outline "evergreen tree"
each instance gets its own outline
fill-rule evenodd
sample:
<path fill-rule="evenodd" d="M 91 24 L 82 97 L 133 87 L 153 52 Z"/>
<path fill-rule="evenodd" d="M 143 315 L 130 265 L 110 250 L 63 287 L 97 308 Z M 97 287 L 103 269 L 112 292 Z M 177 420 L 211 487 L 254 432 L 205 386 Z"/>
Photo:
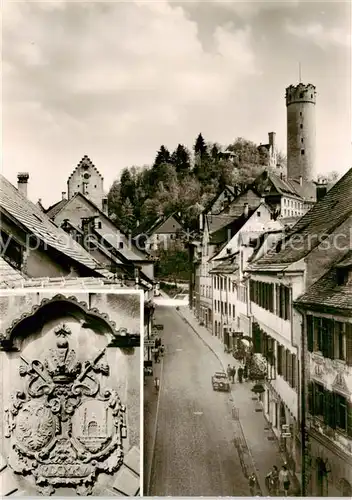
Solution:
<path fill-rule="evenodd" d="M 170 162 L 170 154 L 167 148 L 163 145 L 162 145 L 157 153 L 154 163 L 154 167 L 158 166 L 161 164 Z"/>
<path fill-rule="evenodd" d="M 218 160 L 219 158 L 219 156 L 220 152 L 218 147 L 215 143 L 212 147 L 211 152 L 211 156 L 213 160 Z"/>
<path fill-rule="evenodd" d="M 120 196 L 122 201 L 125 201 L 128 197 L 130 201 L 130 202 L 134 204 L 135 188 L 135 183 L 133 177 L 132 179 L 131 171 L 127 168 L 125 168 L 122 172 L 120 180 Z"/>
<path fill-rule="evenodd" d="M 195 155 L 199 155 L 202 159 L 207 153 L 207 146 L 201 133 L 200 133 L 197 138 L 194 147 L 194 151 Z"/>
<path fill-rule="evenodd" d="M 127 232 L 127 231 L 131 230 L 132 231 L 135 227 L 135 219 L 133 206 L 129 198 L 126 198 L 121 207 L 121 214 L 120 219 L 121 229 L 122 229 Z"/>
<path fill-rule="evenodd" d="M 175 167 L 176 171 L 178 175 L 185 175 L 189 173 L 191 168 L 190 161 L 190 155 L 186 148 L 181 144 L 179 144 L 174 152 L 172 153 L 171 158 L 171 162 Z"/>

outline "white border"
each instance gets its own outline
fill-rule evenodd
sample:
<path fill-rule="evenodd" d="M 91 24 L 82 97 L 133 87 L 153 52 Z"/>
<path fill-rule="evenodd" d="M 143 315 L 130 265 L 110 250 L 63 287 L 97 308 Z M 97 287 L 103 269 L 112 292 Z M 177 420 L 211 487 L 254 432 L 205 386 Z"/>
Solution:
<path fill-rule="evenodd" d="M 139 495 L 143 497 L 143 478 L 144 448 L 144 367 L 144 290 L 123 288 L 119 289 L 109 288 L 109 286 L 97 288 L 84 287 L 80 288 L 60 286 L 62 287 L 51 287 L 49 282 L 48 286 L 28 287 L 21 287 L 8 289 L 0 288 L 0 297 L 22 295 L 27 295 L 31 293 L 36 293 L 61 294 L 67 296 L 77 294 L 89 293 L 102 294 L 131 295 L 140 295 L 140 384 L 140 442 L 139 446 L 140 454 L 140 486 Z M 0 328 L 3 322 L 0 317 Z M 35 499 L 40 497 L 31 497 Z"/>

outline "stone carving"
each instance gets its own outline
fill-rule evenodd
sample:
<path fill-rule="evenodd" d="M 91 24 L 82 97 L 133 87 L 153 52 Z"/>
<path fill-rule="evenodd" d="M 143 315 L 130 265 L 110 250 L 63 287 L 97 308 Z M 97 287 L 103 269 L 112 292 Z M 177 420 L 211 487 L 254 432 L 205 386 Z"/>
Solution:
<path fill-rule="evenodd" d="M 341 392 L 347 395 L 349 395 L 349 390 L 344 376 L 343 373 L 337 373 L 336 377 L 332 385 L 332 388 L 339 392 Z"/>
<path fill-rule="evenodd" d="M 24 392 L 17 391 L 13 398 L 12 408 L 5 410 L 5 437 L 11 438 L 11 451 L 7 462 L 17 474 L 33 474 L 39 493 L 50 496 L 58 486 L 75 488 L 77 495 L 90 495 L 99 472 L 112 473 L 117 471 L 123 462 L 123 450 L 122 439 L 126 437 L 125 409 L 116 391 L 107 388 L 101 389 L 99 378 L 109 375 L 109 366 L 102 361 L 106 349 L 98 353 L 92 361 L 78 362 L 75 353 L 69 346 L 68 337 L 72 332 L 63 324 L 54 331 L 57 338 L 56 348 L 49 350 L 49 355 L 44 361 L 36 360 L 30 362 L 21 357 L 24 364 L 20 367 L 19 374 L 26 379 L 26 388 Z"/>

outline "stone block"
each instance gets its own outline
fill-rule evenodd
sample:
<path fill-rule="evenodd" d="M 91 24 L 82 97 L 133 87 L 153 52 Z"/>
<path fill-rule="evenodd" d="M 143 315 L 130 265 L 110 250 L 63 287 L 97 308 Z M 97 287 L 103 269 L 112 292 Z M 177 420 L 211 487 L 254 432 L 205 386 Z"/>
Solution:
<path fill-rule="evenodd" d="M 135 496 L 138 494 L 140 487 L 140 478 L 129 469 L 127 467 L 123 466 L 119 471 L 116 476 L 116 478 L 114 483 L 113 488 L 127 496 Z"/>
<path fill-rule="evenodd" d="M 18 485 L 12 472 L 7 468 L 0 473 L 0 496 L 7 496 L 17 491 L 18 489 Z"/>
<path fill-rule="evenodd" d="M 124 464 L 138 475 L 140 475 L 140 449 L 136 447 L 133 447 L 127 454 L 127 455 L 124 460 Z"/>

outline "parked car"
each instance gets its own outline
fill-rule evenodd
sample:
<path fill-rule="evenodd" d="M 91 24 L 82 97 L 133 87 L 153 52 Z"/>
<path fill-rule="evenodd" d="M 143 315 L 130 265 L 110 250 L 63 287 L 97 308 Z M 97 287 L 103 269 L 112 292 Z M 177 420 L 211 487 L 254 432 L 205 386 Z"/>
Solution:
<path fill-rule="evenodd" d="M 224 391 L 229 393 L 231 389 L 231 385 L 229 380 L 225 372 L 215 372 L 211 379 L 212 383 L 213 390 Z"/>

